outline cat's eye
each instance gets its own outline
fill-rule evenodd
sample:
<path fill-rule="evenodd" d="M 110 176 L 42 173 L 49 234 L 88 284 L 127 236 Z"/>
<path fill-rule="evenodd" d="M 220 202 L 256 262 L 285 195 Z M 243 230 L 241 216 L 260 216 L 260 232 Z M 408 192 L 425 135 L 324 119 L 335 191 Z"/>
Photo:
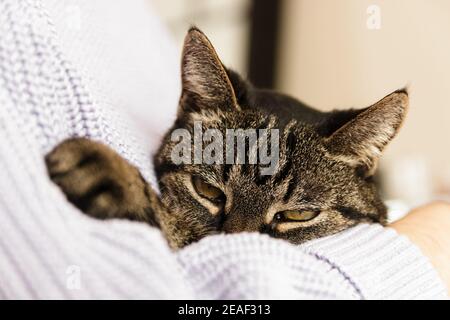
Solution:
<path fill-rule="evenodd" d="M 225 197 L 224 193 L 218 188 L 213 186 L 208 183 L 207 183 L 202 179 L 198 177 L 194 176 L 193 178 L 192 176 L 192 183 L 196 192 L 202 197 L 207 199 L 212 202 L 216 203 L 220 203 L 224 201 Z"/>
<path fill-rule="evenodd" d="M 277 222 L 304 222 L 309 221 L 317 217 L 320 213 L 319 211 L 307 210 L 302 211 L 300 210 L 285 210 L 287 211 L 278 212 L 274 217 L 274 221 Z"/>

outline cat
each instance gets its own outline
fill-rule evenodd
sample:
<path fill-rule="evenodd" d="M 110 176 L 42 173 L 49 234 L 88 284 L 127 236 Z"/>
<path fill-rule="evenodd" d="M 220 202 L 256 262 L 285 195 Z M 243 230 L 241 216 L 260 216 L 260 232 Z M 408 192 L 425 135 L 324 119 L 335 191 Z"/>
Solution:
<path fill-rule="evenodd" d="M 325 112 L 320 112 L 286 95 L 272 91 L 254 88 L 250 83 L 223 65 L 209 40 L 199 29 L 193 27 L 186 34 L 182 56 L 182 90 L 176 121 L 164 137 L 154 160 L 161 196 L 157 195 L 142 177 L 139 171 L 114 151 L 101 143 L 83 138 L 75 138 L 64 141 L 45 157 L 50 178 L 62 189 L 69 201 L 90 216 L 102 219 L 121 218 L 145 222 L 161 229 L 171 247 L 176 250 L 215 233 L 259 232 L 297 244 L 336 233 L 363 222 L 386 224 L 386 211 L 373 178 L 379 157 L 386 146 L 396 135 L 407 113 L 409 97 L 406 89 L 395 91 L 366 109 Z M 195 121 L 201 120 L 204 129 L 215 128 L 223 132 L 228 128 L 279 129 L 279 159 L 273 175 L 262 175 L 259 166 L 248 164 L 174 164 L 171 155 L 176 142 L 171 139 L 172 130 L 183 128 L 192 133 Z"/>

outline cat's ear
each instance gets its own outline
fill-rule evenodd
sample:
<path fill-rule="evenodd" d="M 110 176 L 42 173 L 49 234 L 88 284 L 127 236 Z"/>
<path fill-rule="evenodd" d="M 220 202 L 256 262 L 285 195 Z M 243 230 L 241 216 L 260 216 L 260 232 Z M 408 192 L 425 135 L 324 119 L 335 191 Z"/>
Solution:
<path fill-rule="evenodd" d="M 330 135 L 325 141 L 327 148 L 332 155 L 355 166 L 364 170 L 364 174 L 368 176 L 372 174 L 376 168 L 377 160 L 388 143 L 394 138 L 400 127 L 407 113 L 409 101 L 408 94 L 405 88 L 394 92 L 368 108 L 357 113 L 350 119 Z"/>
<path fill-rule="evenodd" d="M 206 36 L 198 29 L 194 27 L 190 29 L 185 39 L 182 57 L 182 95 L 180 103 L 180 112 L 198 111 L 207 108 L 215 108 L 231 110 L 238 107 L 234 91 L 232 85 L 225 69 L 212 45 Z"/>

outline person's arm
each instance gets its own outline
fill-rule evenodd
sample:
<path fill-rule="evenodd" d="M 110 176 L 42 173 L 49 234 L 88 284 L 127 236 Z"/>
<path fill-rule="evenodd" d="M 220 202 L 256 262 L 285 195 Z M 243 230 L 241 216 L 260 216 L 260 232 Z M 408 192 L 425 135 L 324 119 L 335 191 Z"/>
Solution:
<path fill-rule="evenodd" d="M 178 259 L 185 271 L 187 277 L 199 298 L 226 299 L 360 299 L 447 299 L 447 294 L 445 286 L 429 259 L 430 258 L 439 272 L 448 267 L 450 262 L 439 259 L 440 250 L 434 246 L 423 250 L 425 255 L 419 249 L 426 236 L 416 237 L 417 228 L 413 226 L 406 227 L 408 218 L 388 229 L 376 224 L 363 224 L 332 236 L 312 241 L 302 246 L 295 246 L 283 241 L 256 234 L 219 235 L 207 238 L 178 252 Z M 402 234 L 412 235 L 413 242 Z M 424 228 L 424 233 L 435 231 Z M 415 219 L 416 212 L 410 217 Z"/>
<path fill-rule="evenodd" d="M 415 244 L 419 247 L 424 254 L 428 257 L 447 287 L 447 291 L 450 293 L 450 204 L 443 202 L 437 202 L 414 210 L 404 218 L 392 224 L 391 227 L 401 234 L 406 236 Z"/>
<path fill-rule="evenodd" d="M 444 299 L 448 298 L 445 286 L 436 270 L 430 262 L 429 257 L 423 254 L 419 248 L 406 237 L 396 232 L 394 228 L 385 228 L 377 224 L 363 225 L 355 227 L 336 235 L 311 242 L 305 247 L 319 258 L 330 263 L 337 269 L 339 274 L 345 277 L 352 286 L 360 295 L 361 299 Z"/>

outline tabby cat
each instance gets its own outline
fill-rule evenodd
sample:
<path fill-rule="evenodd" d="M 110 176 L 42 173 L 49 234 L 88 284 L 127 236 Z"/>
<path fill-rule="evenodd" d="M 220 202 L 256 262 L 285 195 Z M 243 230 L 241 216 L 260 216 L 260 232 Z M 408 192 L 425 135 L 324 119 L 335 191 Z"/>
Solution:
<path fill-rule="evenodd" d="M 396 91 L 368 108 L 357 110 L 322 112 L 313 109 L 290 97 L 273 91 L 257 89 L 234 72 L 224 67 L 206 36 L 196 28 L 191 28 L 186 36 L 182 58 L 182 90 L 177 117 L 172 129 L 167 133 L 154 159 L 156 172 L 161 192 L 160 198 L 141 176 L 139 171 L 107 146 L 88 139 L 76 138 L 65 141 L 47 155 L 46 162 L 51 179 L 61 188 L 71 202 L 88 215 L 98 218 L 123 218 L 145 222 L 161 228 L 172 248 L 180 248 L 214 233 L 258 232 L 299 244 L 312 239 L 329 235 L 363 222 L 386 223 L 386 210 L 373 179 L 377 161 L 383 149 L 396 134 L 402 123 L 408 108 L 408 95 L 405 89 Z M 181 128 L 193 132 L 194 122 L 200 120 L 204 129 L 215 128 L 224 131 L 228 128 L 254 128 L 279 129 L 279 160 L 273 175 L 262 175 L 258 165 L 244 164 L 173 164 L 171 154 L 176 142 L 171 140 L 171 131 Z"/>

